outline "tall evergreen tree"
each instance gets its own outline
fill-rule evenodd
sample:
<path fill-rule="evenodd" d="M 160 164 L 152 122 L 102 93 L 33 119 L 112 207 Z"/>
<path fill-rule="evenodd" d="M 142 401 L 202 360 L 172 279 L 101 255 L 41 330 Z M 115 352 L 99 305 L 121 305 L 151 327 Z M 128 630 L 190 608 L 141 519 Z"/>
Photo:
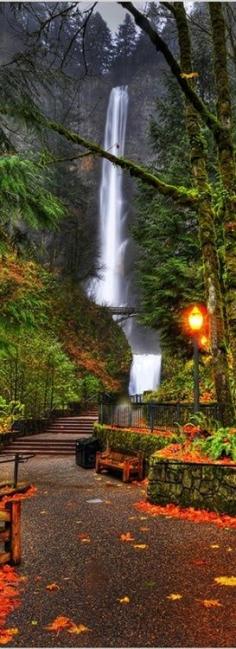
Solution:
<path fill-rule="evenodd" d="M 115 45 L 116 59 L 121 66 L 122 64 L 126 66 L 134 53 L 136 48 L 137 40 L 137 31 L 133 21 L 129 14 L 126 13 L 123 23 L 119 26 L 116 37 Z"/>

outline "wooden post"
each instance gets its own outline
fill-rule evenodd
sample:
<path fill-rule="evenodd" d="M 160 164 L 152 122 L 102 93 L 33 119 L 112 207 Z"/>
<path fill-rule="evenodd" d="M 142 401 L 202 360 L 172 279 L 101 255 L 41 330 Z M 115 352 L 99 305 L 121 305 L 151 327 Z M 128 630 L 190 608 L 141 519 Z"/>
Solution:
<path fill-rule="evenodd" d="M 10 538 L 11 546 L 11 561 L 13 565 L 19 564 L 21 560 L 21 501 L 13 501 L 10 503 L 11 507 L 11 540 Z"/>
<path fill-rule="evenodd" d="M 130 464 L 129 460 L 124 460 L 123 477 L 123 482 L 127 482 L 129 481 L 130 473 Z"/>

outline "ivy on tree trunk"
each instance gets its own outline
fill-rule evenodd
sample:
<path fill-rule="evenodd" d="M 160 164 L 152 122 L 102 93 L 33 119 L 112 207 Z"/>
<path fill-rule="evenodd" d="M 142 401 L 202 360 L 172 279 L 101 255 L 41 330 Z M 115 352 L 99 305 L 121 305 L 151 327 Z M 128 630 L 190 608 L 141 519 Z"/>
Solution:
<path fill-rule="evenodd" d="M 226 417 L 228 418 L 227 423 L 231 424 L 233 412 L 233 402 L 230 388 L 226 341 L 223 304 L 223 297 L 221 288 L 220 269 L 216 239 L 214 210 L 212 204 L 211 188 L 207 171 L 205 145 L 198 114 L 189 99 L 185 97 L 185 105 L 186 127 L 189 139 L 192 176 L 199 195 L 198 214 L 199 233 L 204 269 L 204 277 L 206 300 L 208 302 L 209 282 L 214 291 L 215 299 L 214 312 L 210 317 L 215 320 L 216 334 L 212 343 L 212 351 L 214 378 L 217 400 L 228 404 Z M 182 2 L 178 2 L 170 6 L 175 17 L 178 33 L 180 52 L 181 69 L 189 73 L 192 69 L 191 43 L 185 9 Z"/>
<path fill-rule="evenodd" d="M 235 374 L 236 372 L 236 217 L 236 175 L 234 151 L 232 136 L 232 113 L 228 71 L 227 66 L 227 58 L 225 24 L 221 3 L 213 2 L 209 4 L 209 10 L 211 19 L 213 47 L 214 51 L 214 61 L 215 79 L 217 94 L 217 111 L 218 119 L 221 123 L 223 130 L 218 140 L 218 150 L 219 166 L 222 183 L 222 189 L 224 192 L 224 225 L 225 269 L 226 303 L 226 309 L 228 320 L 229 336 Z"/>

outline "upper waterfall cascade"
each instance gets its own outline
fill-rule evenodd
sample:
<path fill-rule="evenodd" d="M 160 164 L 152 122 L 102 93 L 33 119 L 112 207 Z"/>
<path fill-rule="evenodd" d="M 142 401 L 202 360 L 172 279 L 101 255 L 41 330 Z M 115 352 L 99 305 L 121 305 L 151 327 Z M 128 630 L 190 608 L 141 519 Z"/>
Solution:
<path fill-rule="evenodd" d="M 103 158 L 99 199 L 100 217 L 100 249 L 101 277 L 95 282 L 95 298 L 97 303 L 116 307 L 128 305 L 129 300 L 130 282 L 126 272 L 126 259 L 129 254 L 130 237 L 128 233 L 127 216 L 123 192 L 123 171 Z M 129 318 L 122 326 L 133 352 L 133 361 L 130 375 L 129 394 L 142 393 L 146 390 L 156 389 L 160 380 L 160 370 L 161 354 L 155 352 L 158 348 L 158 338 L 156 332 L 140 326 L 133 318 Z M 104 148 L 120 156 L 124 155 L 128 107 L 128 86 L 114 87 L 110 94 L 106 118 L 104 142 Z"/>
<path fill-rule="evenodd" d="M 104 303 L 111 306 L 118 306 L 124 302 L 125 295 L 124 276 L 122 272 L 124 261 L 124 255 L 128 241 L 124 236 L 122 230 L 122 220 L 124 216 L 124 211 L 122 185 L 122 170 L 104 159 L 102 165 L 102 177 L 101 181 L 99 202 L 100 206 L 100 238 L 102 275 L 100 280 L 97 285 L 96 296 L 97 303 Z M 128 93 L 127 86 L 113 88 L 110 94 L 106 120 L 104 143 L 104 149 L 120 156 L 124 154 L 125 139 L 128 108 Z"/>

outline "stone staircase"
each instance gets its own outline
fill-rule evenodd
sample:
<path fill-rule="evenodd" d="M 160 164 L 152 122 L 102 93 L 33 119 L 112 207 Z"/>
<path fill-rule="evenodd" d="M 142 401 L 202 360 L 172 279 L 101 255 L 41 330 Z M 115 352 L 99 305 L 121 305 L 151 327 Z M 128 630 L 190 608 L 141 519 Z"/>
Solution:
<path fill-rule="evenodd" d="M 70 456 L 75 454 L 75 442 L 80 436 L 87 437 L 93 435 L 93 425 L 98 419 L 98 410 L 94 408 L 78 416 L 73 416 L 59 417 L 51 422 L 47 430 L 43 433 L 20 437 L 17 438 L 4 448 L 1 454 L 10 455 L 17 453 L 31 453 L 37 455 L 64 456 Z"/>

